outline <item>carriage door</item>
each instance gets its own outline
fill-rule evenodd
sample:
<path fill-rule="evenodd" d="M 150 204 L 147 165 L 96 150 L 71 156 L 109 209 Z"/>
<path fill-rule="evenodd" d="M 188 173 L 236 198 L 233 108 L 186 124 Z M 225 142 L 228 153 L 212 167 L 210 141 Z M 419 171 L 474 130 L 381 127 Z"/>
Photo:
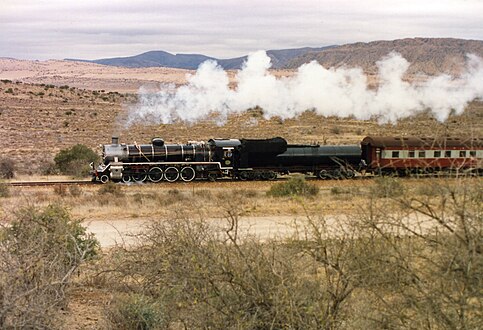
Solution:
<path fill-rule="evenodd" d="M 375 151 L 376 156 L 377 166 L 380 167 L 382 162 L 382 152 L 381 148 L 376 148 Z"/>
<path fill-rule="evenodd" d="M 234 154 L 234 148 L 232 147 L 223 147 L 222 166 L 222 168 L 228 168 L 232 169 L 233 168 Z"/>

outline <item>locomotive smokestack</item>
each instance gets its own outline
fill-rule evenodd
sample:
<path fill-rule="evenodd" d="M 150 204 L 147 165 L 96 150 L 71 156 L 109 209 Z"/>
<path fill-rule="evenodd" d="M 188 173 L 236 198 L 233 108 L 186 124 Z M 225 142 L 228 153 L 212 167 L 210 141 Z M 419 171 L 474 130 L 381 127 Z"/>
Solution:
<path fill-rule="evenodd" d="M 112 144 L 119 144 L 119 137 L 115 136 L 112 136 Z"/>

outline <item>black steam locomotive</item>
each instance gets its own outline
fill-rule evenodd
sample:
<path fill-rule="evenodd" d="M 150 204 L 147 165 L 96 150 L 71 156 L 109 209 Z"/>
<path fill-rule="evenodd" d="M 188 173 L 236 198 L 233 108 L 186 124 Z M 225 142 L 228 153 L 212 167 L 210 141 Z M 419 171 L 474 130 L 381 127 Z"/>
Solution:
<path fill-rule="evenodd" d="M 312 174 L 322 179 L 331 178 L 352 178 L 364 163 L 361 159 L 361 145 L 328 146 L 310 145 L 289 145 L 285 139 L 279 137 L 268 139 L 212 139 L 207 142 L 196 142 L 192 141 L 185 144 L 167 144 L 161 139 L 157 138 L 153 139 L 151 144 L 120 144 L 118 138 L 114 137 L 111 144 L 103 146 L 103 163 L 96 168 L 92 165 L 93 181 L 99 181 L 103 183 L 110 181 L 135 182 L 158 182 L 162 181 L 173 182 L 180 180 L 187 182 L 197 179 L 215 180 L 223 177 L 242 180 L 273 180 L 280 174 L 297 173 Z"/>

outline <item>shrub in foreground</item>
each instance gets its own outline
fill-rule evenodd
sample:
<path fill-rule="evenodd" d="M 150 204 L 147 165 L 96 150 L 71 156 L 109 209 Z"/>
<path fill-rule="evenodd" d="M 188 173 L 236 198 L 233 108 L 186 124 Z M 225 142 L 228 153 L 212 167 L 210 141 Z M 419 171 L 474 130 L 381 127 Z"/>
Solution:
<path fill-rule="evenodd" d="M 106 312 L 106 317 L 108 322 L 112 328 L 123 330 L 140 329 L 140 330 L 157 329 L 163 329 L 167 326 L 163 326 L 165 322 L 162 318 L 163 314 L 156 300 L 148 296 L 134 293 L 129 295 L 118 295 L 110 307 Z"/>
<path fill-rule="evenodd" d="M 48 329 L 60 327 L 59 314 L 66 304 L 66 290 L 70 283 L 71 276 L 75 273 L 82 262 L 91 259 L 97 254 L 98 242 L 92 235 L 87 234 L 85 229 L 78 220 L 73 220 L 65 208 L 58 206 L 49 206 L 44 209 L 39 209 L 32 207 L 22 209 L 16 213 L 9 226 L 0 229 L 0 328 L 5 329 Z"/>
<path fill-rule="evenodd" d="M 314 196 L 318 194 L 319 188 L 313 184 L 307 183 L 303 176 L 297 176 L 289 179 L 288 181 L 274 184 L 270 189 L 267 194 L 270 196 L 278 197 L 289 196 Z"/>
<path fill-rule="evenodd" d="M 138 234 L 139 244 L 128 249 L 120 247 L 113 251 L 108 280 L 115 295 L 107 315 L 113 328 L 130 328 L 146 329 L 156 327 L 198 329 L 480 329 L 483 320 L 482 313 L 481 280 L 483 276 L 482 231 L 482 215 L 481 183 L 469 180 L 435 189 L 435 194 L 420 196 L 404 193 L 396 198 L 373 198 L 371 191 L 367 197 L 367 205 L 357 213 L 338 218 L 310 217 L 297 227 L 293 236 L 277 239 L 260 239 L 243 231 L 232 208 L 228 208 L 227 225 L 214 228 L 212 223 L 179 217 L 151 223 L 144 233 Z M 161 322 L 152 327 L 149 319 Z"/>

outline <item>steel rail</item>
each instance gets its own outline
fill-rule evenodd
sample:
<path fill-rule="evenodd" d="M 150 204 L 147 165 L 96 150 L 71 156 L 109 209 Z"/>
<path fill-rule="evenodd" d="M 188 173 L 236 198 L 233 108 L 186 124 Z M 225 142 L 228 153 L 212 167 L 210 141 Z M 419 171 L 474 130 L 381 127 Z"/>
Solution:
<path fill-rule="evenodd" d="M 6 185 L 15 186 L 46 186 L 67 185 L 86 185 L 95 184 L 90 180 L 72 180 L 68 181 L 29 181 L 5 182 Z"/>

